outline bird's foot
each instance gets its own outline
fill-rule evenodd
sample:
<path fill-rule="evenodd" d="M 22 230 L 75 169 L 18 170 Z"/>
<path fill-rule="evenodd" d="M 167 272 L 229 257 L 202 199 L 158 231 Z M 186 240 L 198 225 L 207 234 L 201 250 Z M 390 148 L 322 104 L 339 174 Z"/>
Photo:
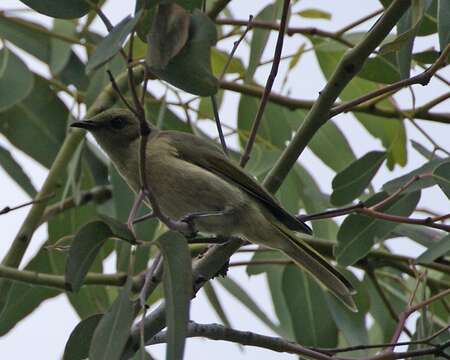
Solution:
<path fill-rule="evenodd" d="M 194 223 L 195 214 L 188 214 L 184 216 L 177 222 L 184 224 L 184 229 L 181 231 L 186 238 L 189 239 L 193 239 L 198 233 Z"/>

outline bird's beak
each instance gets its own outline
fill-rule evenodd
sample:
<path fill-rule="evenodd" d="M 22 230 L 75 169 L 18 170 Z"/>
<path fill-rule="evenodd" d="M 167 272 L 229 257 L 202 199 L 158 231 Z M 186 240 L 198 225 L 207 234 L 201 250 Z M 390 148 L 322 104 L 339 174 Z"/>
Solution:
<path fill-rule="evenodd" d="M 93 130 L 99 127 L 99 124 L 93 121 L 89 120 L 86 120 L 82 121 L 77 121 L 71 124 L 70 126 L 72 127 L 81 128 L 87 130 Z"/>

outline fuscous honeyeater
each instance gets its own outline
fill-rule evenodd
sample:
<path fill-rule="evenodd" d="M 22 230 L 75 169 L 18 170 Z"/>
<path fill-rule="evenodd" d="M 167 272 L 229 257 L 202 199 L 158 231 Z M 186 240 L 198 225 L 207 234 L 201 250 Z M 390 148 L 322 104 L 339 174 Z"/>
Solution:
<path fill-rule="evenodd" d="M 152 127 L 146 146 L 146 171 L 147 180 L 164 214 L 176 221 L 190 214 L 203 213 L 201 217 L 193 218 L 194 227 L 203 232 L 226 236 L 240 236 L 253 243 L 282 251 L 302 268 L 306 270 L 351 309 L 356 309 L 352 296 L 354 290 L 350 283 L 331 265 L 307 244 L 296 236 L 295 232 L 311 233 L 311 228 L 287 212 L 272 195 L 242 169 L 226 157 L 221 149 L 212 142 L 187 133 L 176 131 L 163 131 Z M 72 126 L 89 130 L 98 143 L 108 155 L 119 172 L 135 193 L 140 191 L 139 153 L 140 135 L 140 122 L 131 111 L 124 109 L 109 109 L 87 120 L 72 123 Z"/>

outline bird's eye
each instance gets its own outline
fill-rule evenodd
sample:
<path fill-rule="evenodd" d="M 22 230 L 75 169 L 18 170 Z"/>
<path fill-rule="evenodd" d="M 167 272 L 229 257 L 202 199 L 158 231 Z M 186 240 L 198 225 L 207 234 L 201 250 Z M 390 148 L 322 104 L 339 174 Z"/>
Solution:
<path fill-rule="evenodd" d="M 127 121 L 125 118 L 121 117 L 115 117 L 110 121 L 111 127 L 118 130 L 122 129 L 126 126 L 127 122 Z"/>

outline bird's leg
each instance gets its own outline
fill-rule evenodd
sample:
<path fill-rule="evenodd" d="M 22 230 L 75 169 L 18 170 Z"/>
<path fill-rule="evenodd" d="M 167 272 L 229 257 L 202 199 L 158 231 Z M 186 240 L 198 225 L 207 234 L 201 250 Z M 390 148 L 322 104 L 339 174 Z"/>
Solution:
<path fill-rule="evenodd" d="M 145 196 L 143 192 L 141 190 L 136 197 L 133 204 L 128 217 L 127 224 L 128 229 L 132 232 L 134 236 L 136 235 L 134 229 L 134 225 L 133 227 L 135 217 L 138 210 Z"/>
<path fill-rule="evenodd" d="M 215 210 L 200 212 L 198 212 L 187 214 L 180 219 L 180 221 L 185 223 L 189 225 L 189 226 L 192 231 L 193 235 L 196 233 L 195 228 L 193 221 L 196 219 L 200 218 L 204 218 L 216 216 L 222 216 L 227 215 L 233 212 L 235 210 L 231 207 L 225 207 L 224 209 L 220 210 Z"/>
<path fill-rule="evenodd" d="M 156 217 L 156 215 L 152 209 L 150 212 L 144 215 L 133 220 L 133 225 L 140 222 L 144 221 L 148 219 Z"/>

